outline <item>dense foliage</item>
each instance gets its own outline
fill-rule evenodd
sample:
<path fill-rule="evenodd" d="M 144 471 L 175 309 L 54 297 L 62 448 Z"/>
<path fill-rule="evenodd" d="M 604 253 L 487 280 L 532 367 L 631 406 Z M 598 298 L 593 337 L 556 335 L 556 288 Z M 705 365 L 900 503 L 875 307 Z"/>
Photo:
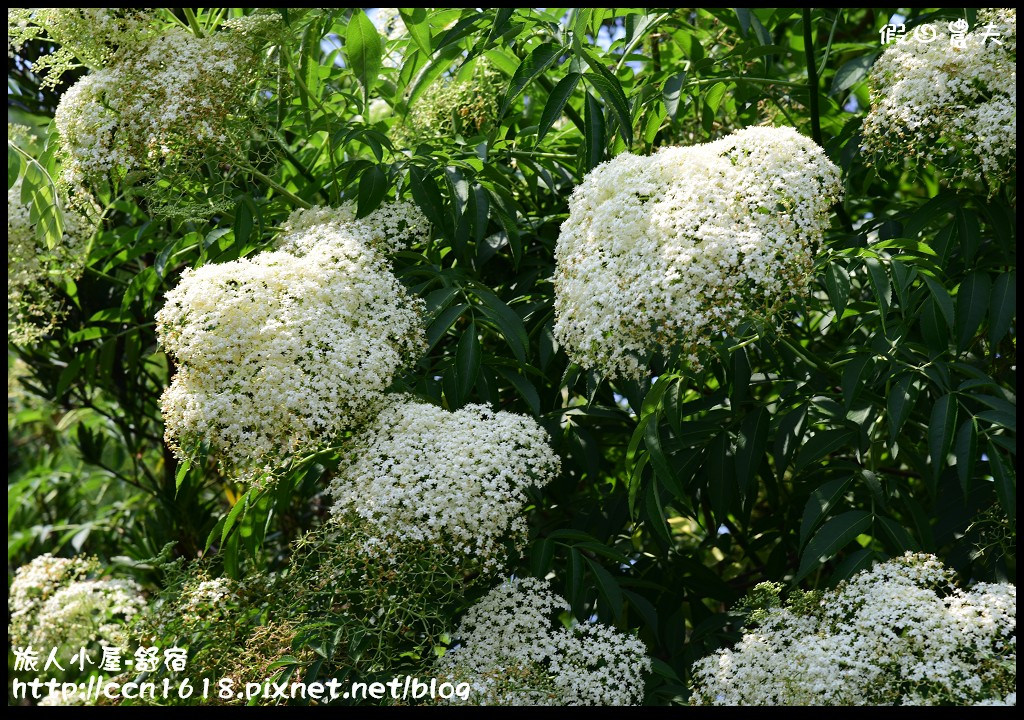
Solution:
<path fill-rule="evenodd" d="M 1016 580 L 1015 11 L 869 9 L 243 9 L 44 10 L 9 13 L 9 576 L 15 589 L 71 555 L 66 586 L 109 595 L 92 615 L 127 647 L 187 645 L 191 665 L 173 678 L 388 678 L 401 673 L 483 678 L 473 701 L 712 703 L 710 661 L 756 632 L 740 602 L 754 587 L 792 594 L 791 604 L 872 592 L 868 568 L 909 551 L 937 556 L 943 584 L 999 583 L 998 605 Z M 827 700 L 899 702 L 917 689 L 838 690 Z M 822 701 L 813 695 L 722 694 L 736 701 Z M 1001 698 L 1016 687 L 1001 655 L 991 680 Z M 937 28 L 934 50 L 916 50 L 914 31 Z M 950 46 L 949 29 L 969 25 L 964 56 Z M 919 692 L 937 702 L 979 701 L 989 696 Z M 879 31 L 901 24 L 909 35 L 883 46 Z M 50 590 L 11 611 L 39 612 Z M 12 615 L 21 637 L 44 633 Z"/>

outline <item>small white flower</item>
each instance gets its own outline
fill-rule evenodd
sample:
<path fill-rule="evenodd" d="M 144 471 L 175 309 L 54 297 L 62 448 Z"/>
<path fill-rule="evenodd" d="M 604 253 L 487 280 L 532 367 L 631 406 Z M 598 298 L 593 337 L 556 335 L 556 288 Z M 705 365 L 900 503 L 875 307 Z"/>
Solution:
<path fill-rule="evenodd" d="M 593 169 L 574 190 L 556 248 L 555 297 L 555 335 L 573 361 L 613 376 L 640 377 L 646 372 L 646 360 L 653 352 L 677 350 L 690 359 L 748 316 L 768 318 L 789 299 L 802 293 L 808 284 L 814 257 L 828 223 L 828 209 L 840 196 L 839 172 L 815 143 L 788 128 L 750 127 L 708 145 L 664 148 L 647 158 L 625 152 Z"/>

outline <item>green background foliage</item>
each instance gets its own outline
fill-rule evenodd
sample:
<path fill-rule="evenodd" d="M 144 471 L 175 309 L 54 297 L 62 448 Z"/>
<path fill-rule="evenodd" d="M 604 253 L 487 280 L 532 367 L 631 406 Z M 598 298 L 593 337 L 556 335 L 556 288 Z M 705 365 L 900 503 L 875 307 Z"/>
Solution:
<path fill-rule="evenodd" d="M 728 611 L 754 584 L 768 579 L 807 589 L 828 587 L 883 558 L 916 549 L 935 553 L 967 580 L 1015 579 L 1015 186 L 946 185 L 933 169 L 864 156 L 858 130 L 868 106 L 866 74 L 881 50 L 878 33 L 896 9 L 502 9 L 402 9 L 409 34 L 388 42 L 362 11 L 282 12 L 288 33 L 270 52 L 276 71 L 258 96 L 261 119 L 239 168 L 211 157 L 188 188 L 165 188 L 199 204 L 227 195 L 232 209 L 207 218 L 169 219 L 158 212 L 159 197 L 133 197 L 115 185 L 100 194 L 105 213 L 80 280 L 61 289 L 69 311 L 61 325 L 33 346 L 8 346 L 30 369 L 9 409 L 9 569 L 47 551 L 95 553 L 156 589 L 164 579 L 152 560 L 168 542 L 180 557 L 205 556 L 231 577 L 282 567 L 292 541 L 327 516 L 322 492 L 339 459 L 327 453 L 294 461 L 271 490 L 251 490 L 226 478 L 212 460 L 179 466 L 164 444 L 158 400 L 174 369 L 155 341 L 154 316 L 182 269 L 249 256 L 266 247 L 294 206 L 356 200 L 360 216 L 397 197 L 415 201 L 434 225 L 429 241 L 395 255 L 395 270 L 405 285 L 426 301 L 429 351 L 397 385 L 452 410 L 475 401 L 533 416 L 547 428 L 563 461 L 563 474 L 531 500 L 529 549 L 514 573 L 553 577 L 579 619 L 594 616 L 640 634 L 656 661 L 648 701 L 684 700 L 691 662 L 737 637 L 737 616 Z M 553 338 L 553 253 L 569 195 L 586 172 L 615 154 L 710 141 L 740 127 L 764 123 L 790 125 L 819 141 L 842 171 L 846 199 L 835 208 L 810 295 L 786 308 L 779 328 L 747 326 L 718 342 L 701 372 L 658 358 L 645 382 L 612 381 L 570 363 Z M 458 114 L 445 134 L 397 132 L 413 108 L 430 102 L 435 83 L 470 78 L 482 62 L 500 74 L 489 114 L 471 121 Z M 45 140 L 57 98 L 76 73 L 50 92 L 19 59 L 9 59 L 9 119 L 33 125 Z M 32 162 L 9 148 L 9 185 L 20 174 L 52 243 L 61 236 L 47 174 L 55 171 L 52 149 Z M 916 9 L 906 23 L 963 17 L 962 11 Z M 370 117 L 375 98 L 393 108 L 382 120 Z M 199 10 L 196 21 L 211 30 L 216 11 Z M 38 42 L 25 47 L 23 59 L 49 50 Z"/>

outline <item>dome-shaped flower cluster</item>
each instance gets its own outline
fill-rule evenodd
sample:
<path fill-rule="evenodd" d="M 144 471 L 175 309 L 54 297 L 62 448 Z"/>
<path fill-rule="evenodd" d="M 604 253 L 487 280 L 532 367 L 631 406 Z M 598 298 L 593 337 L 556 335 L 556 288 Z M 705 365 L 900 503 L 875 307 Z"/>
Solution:
<path fill-rule="evenodd" d="M 225 148 L 237 140 L 238 127 L 247 132 L 251 125 L 250 100 L 264 64 L 258 49 L 280 21 L 276 13 L 246 17 L 202 38 L 180 28 L 172 28 L 138 43 L 120 48 L 115 58 L 101 69 L 83 77 L 62 96 L 54 117 L 62 148 L 64 180 L 72 187 L 89 187 L 110 177 L 123 177 L 130 173 L 165 175 L 216 148 Z"/>
<path fill-rule="evenodd" d="M 736 647 L 723 650 L 699 661 L 694 667 L 693 701 L 698 704 L 749 705 L 829 705 L 956 704 L 1015 702 L 1016 650 L 1016 591 L 1014 585 L 980 583 L 966 590 L 955 587 L 953 573 L 944 568 L 934 556 L 908 553 L 903 557 L 882 563 L 821 596 L 820 602 L 804 602 L 757 612 L 757 627 L 748 630 Z"/>
<path fill-rule="evenodd" d="M 665 148 L 647 157 L 624 153 L 596 167 L 573 192 L 556 249 L 555 298 L 555 334 L 573 361 L 613 376 L 641 377 L 646 370 L 646 360 L 655 352 L 679 352 L 693 365 L 699 364 L 698 352 L 751 316 L 766 319 L 808 285 L 814 256 L 828 222 L 828 210 L 840 195 L 839 172 L 816 144 L 789 128 L 751 127 L 705 145 Z"/>
<path fill-rule="evenodd" d="M 22 182 L 20 178 L 8 191 L 8 339 L 19 344 L 30 344 L 51 329 L 64 313 L 63 303 L 58 293 L 60 287 L 68 280 L 76 280 L 84 267 L 90 224 L 84 215 L 74 210 L 63 212 L 64 232 L 62 239 L 52 248 L 47 248 L 37 235 L 29 207 L 21 201 Z"/>
<path fill-rule="evenodd" d="M 347 456 L 328 490 L 335 500 L 331 512 L 344 522 L 347 517 L 357 517 L 366 522 L 364 550 L 370 554 L 387 556 L 390 548 L 404 542 L 437 543 L 455 555 L 469 557 L 493 569 L 506 559 L 502 544 L 507 538 L 519 546 L 526 537 L 526 525 L 521 513 L 528 501 L 527 488 L 545 486 L 558 471 L 560 461 L 548 445 L 548 434 L 532 418 L 508 412 L 496 412 L 483 405 L 470 405 L 454 412 L 407 398 L 400 398 L 350 441 Z"/>
<path fill-rule="evenodd" d="M 864 149 L 890 159 L 909 159 L 933 164 L 951 177 L 1004 182 L 1016 176 L 1016 11 L 1012 7 L 980 11 L 974 29 L 966 34 L 962 43 L 952 43 L 945 22 L 917 27 L 904 41 L 891 43 L 874 64 L 869 80 L 872 107 L 863 124 Z"/>
<path fill-rule="evenodd" d="M 186 270 L 157 315 L 157 333 L 162 346 L 177 361 L 177 373 L 162 398 L 167 441 L 181 457 L 188 457 L 205 442 L 211 451 L 246 477 L 267 471 L 290 454 L 320 449 L 339 433 L 366 421 L 396 375 L 415 362 L 424 345 L 419 300 L 406 293 L 381 254 L 364 242 L 361 228 L 331 222 L 317 225 L 298 224 L 299 230 L 281 239 L 281 246 L 304 249 L 303 255 L 277 249 L 248 258 Z"/>
<path fill-rule="evenodd" d="M 530 577 L 518 579 L 506 579 L 466 612 L 457 634 L 458 643 L 438 660 L 438 674 L 459 682 L 469 682 L 473 688 L 467 704 L 502 705 L 627 705 L 640 703 L 644 694 L 644 678 L 652 666 L 643 642 L 609 626 L 594 622 L 563 624 L 559 617 L 569 613 L 569 605 L 550 590 L 547 582 Z"/>
<path fill-rule="evenodd" d="M 117 579 L 93 579 L 88 576 L 99 573 L 100 568 L 96 560 L 79 557 L 68 559 L 45 554 L 17 569 L 10 587 L 8 601 L 10 616 L 9 635 L 12 646 L 34 646 L 38 648 L 87 647 L 94 643 L 123 646 L 126 638 L 126 627 L 144 608 L 141 589 L 134 581 Z"/>
<path fill-rule="evenodd" d="M 357 237 L 368 246 L 385 253 L 393 253 L 426 239 L 430 230 L 429 222 L 420 209 L 412 202 L 400 200 L 385 204 L 363 218 L 356 219 L 356 202 L 349 201 L 336 208 L 317 206 L 307 209 L 294 210 L 282 227 L 285 233 L 275 244 L 275 249 L 283 250 L 302 256 L 317 243 L 317 234 L 300 232 L 318 226 L 343 227 L 346 233 Z"/>

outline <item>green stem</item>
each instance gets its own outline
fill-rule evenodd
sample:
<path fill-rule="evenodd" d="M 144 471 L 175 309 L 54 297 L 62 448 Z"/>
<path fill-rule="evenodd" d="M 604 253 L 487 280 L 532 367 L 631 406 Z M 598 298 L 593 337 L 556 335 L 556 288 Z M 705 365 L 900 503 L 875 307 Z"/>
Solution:
<path fill-rule="evenodd" d="M 199 27 L 199 21 L 196 17 L 196 13 L 189 7 L 183 7 L 182 9 L 185 14 L 185 19 L 188 20 L 188 26 L 198 39 L 199 38 L 203 37 L 203 29 Z"/>
<path fill-rule="evenodd" d="M 732 346 L 727 349 L 730 353 L 734 351 L 747 346 L 753 343 L 758 341 L 760 338 L 759 334 L 754 336 L 743 341 L 737 344 Z"/>
<path fill-rule="evenodd" d="M 304 200 L 286 189 L 265 175 L 254 168 L 245 168 L 256 178 L 273 190 L 289 200 L 295 206 L 305 209 L 310 209 L 312 204 Z"/>
<path fill-rule="evenodd" d="M 518 150 L 508 150 L 509 154 L 514 155 L 520 155 L 526 157 L 537 157 L 561 160 L 575 160 L 576 156 L 569 154 L 562 153 L 542 152 Z"/>
<path fill-rule="evenodd" d="M 750 82 L 764 84 L 780 85 L 790 87 L 806 87 L 805 83 L 801 82 L 782 80 L 778 79 L 766 78 L 735 76 L 726 76 L 724 77 L 714 77 L 696 80 L 687 83 L 686 87 L 701 85 L 711 84 L 719 82 Z"/>
<path fill-rule="evenodd" d="M 830 53 L 841 10 L 837 9 L 825 50 L 822 61 L 818 68 L 817 73 L 819 77 L 824 73 Z"/>
<path fill-rule="evenodd" d="M 192 9 L 188 8 L 183 8 L 183 11 L 188 22 L 190 28 L 197 38 L 201 38 L 204 37 L 202 30 Z"/>
<path fill-rule="evenodd" d="M 780 344 L 788 349 L 801 360 L 815 369 L 819 372 L 832 375 L 836 374 L 834 370 L 818 361 L 803 348 L 797 344 L 785 338 L 781 337 L 779 339 Z"/>
<path fill-rule="evenodd" d="M 803 8 L 803 15 L 805 54 L 807 69 L 807 82 L 810 98 L 810 109 L 813 139 L 818 145 L 823 147 L 823 143 L 821 130 L 818 91 L 818 76 L 814 58 L 813 34 L 810 8 Z"/>

